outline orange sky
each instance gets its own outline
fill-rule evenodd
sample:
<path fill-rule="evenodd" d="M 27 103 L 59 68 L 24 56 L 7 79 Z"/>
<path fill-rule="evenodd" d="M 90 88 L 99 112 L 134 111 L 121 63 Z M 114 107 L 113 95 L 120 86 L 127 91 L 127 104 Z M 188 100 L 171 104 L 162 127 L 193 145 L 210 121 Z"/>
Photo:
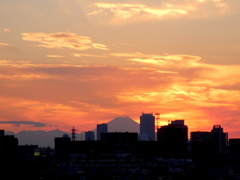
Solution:
<path fill-rule="evenodd" d="M 70 0 L 34 1 L 20 0 L 16 1 L 0 1 L 0 119 L 1 129 L 17 132 L 24 130 L 48 130 L 59 129 L 69 132 L 73 125 L 80 131 L 86 131 L 94 129 L 97 123 L 107 122 L 117 117 L 130 117 L 138 122 L 142 112 L 161 113 L 160 125 L 165 125 L 168 120 L 184 119 L 190 131 L 203 130 L 209 132 L 214 124 L 219 124 L 229 133 L 229 137 L 240 137 L 239 119 L 240 113 L 240 24 L 240 0 L 153 0 L 148 2 L 141 0 L 124 1 L 108 0 Z"/>

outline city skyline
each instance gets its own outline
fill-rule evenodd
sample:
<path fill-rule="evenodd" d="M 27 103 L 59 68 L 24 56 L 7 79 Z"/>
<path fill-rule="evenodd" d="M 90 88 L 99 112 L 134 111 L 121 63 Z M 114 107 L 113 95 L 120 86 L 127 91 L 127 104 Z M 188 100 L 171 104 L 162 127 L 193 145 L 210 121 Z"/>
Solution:
<path fill-rule="evenodd" d="M 169 128 L 175 127 L 181 129 L 186 129 L 185 135 L 190 141 L 191 139 L 192 133 L 200 134 L 199 137 L 203 137 L 202 134 L 205 135 L 206 134 L 208 138 L 212 136 L 211 133 L 215 131 L 212 130 L 210 133 L 210 129 L 213 127 L 212 129 L 219 128 L 223 131 L 222 125 L 212 125 L 209 129 L 205 130 L 200 129 L 196 131 L 188 131 L 188 126 L 184 122 L 184 120 L 177 120 L 169 121 L 168 124 L 157 128 L 155 134 L 154 140 L 148 139 L 147 136 L 141 136 L 141 128 L 139 124 L 129 118 L 123 119 L 125 118 L 117 118 L 109 122 L 101 124 L 96 124 L 96 128 L 91 131 L 86 131 L 80 132 L 74 128 L 70 130 L 72 131 L 67 132 L 56 130 L 45 132 L 47 131 L 23 131 L 15 134 L 10 132 L 6 131 L 6 135 L 10 135 L 10 136 L 14 135 L 18 138 L 20 145 L 34 144 L 38 145 L 42 147 L 53 147 L 53 142 L 52 140 L 56 137 L 69 137 L 73 141 L 101 141 L 100 135 L 100 131 L 98 136 L 98 132 L 97 129 L 99 125 L 107 125 L 103 129 L 107 127 L 107 129 L 105 129 L 105 133 L 138 133 L 138 141 L 162 141 L 160 135 L 165 132 L 166 128 L 171 127 Z M 174 136 L 178 137 L 178 138 L 174 138 L 177 143 L 179 138 L 182 137 L 178 133 L 173 131 Z M 230 135 L 229 139 L 239 139 L 239 137 L 231 137 Z M 114 126 L 119 123 L 123 126 L 122 127 Z M 75 135 L 73 136 L 73 130 Z M 145 115 L 150 115 L 149 113 Z M 227 134 L 229 133 L 224 131 Z M 120 123 L 124 121 L 124 123 Z M 134 125 L 132 123 L 136 123 Z M 135 125 L 139 125 L 136 127 Z M 146 125 L 145 123 L 142 124 Z M 131 124 L 131 126 L 128 125 Z M 1 130 L 4 131 L 6 130 Z"/>
<path fill-rule="evenodd" d="M 72 135 L 72 139 L 66 134 L 60 137 L 54 137 L 54 148 L 48 147 L 41 147 L 38 145 L 18 145 L 18 139 L 12 135 L 5 135 L 5 130 L 0 130 L 0 137 L 1 141 L 0 145 L 2 162 L 1 165 L 2 173 L 7 175 L 11 178 L 18 177 L 23 177 L 26 179 L 51 179 L 71 179 L 91 177 L 91 179 L 101 178 L 102 179 L 112 179 L 112 177 L 125 177 L 127 179 L 148 177 L 151 179 L 159 179 L 159 177 L 178 179 L 219 179 L 220 176 L 224 179 L 237 179 L 238 175 L 240 153 L 239 148 L 240 138 L 228 139 L 228 133 L 225 133 L 221 125 L 214 125 L 211 132 L 201 132 L 199 131 L 191 133 L 191 139 L 189 142 L 187 135 L 188 127 L 184 124 L 184 120 L 174 120 L 169 124 L 158 129 L 158 137 L 156 141 L 152 141 L 138 140 L 138 133 L 134 132 L 105 132 L 101 134 L 101 140 L 86 139 L 85 141 L 81 141 L 75 140 L 75 134 Z M 10 173 L 14 168 L 14 173 Z M 74 133 L 76 129 L 72 129 Z"/>
<path fill-rule="evenodd" d="M 231 137 L 240 137 L 239 121 L 240 93 L 240 61 L 240 40 L 239 36 L 240 26 L 239 0 L 154 0 L 150 2 L 139 0 L 126 1 L 94 0 L 87 1 L 81 0 L 55 1 L 32 1 L 20 0 L 16 2 L 0 0 L 1 4 L 0 11 L 0 37 L 0 128 L 17 133 L 23 130 L 31 131 L 60 129 L 67 132 L 74 126 L 81 132 L 94 129 L 95 125 L 107 122 L 117 117 L 129 117 L 139 123 L 140 112 L 151 113 L 160 113 L 160 126 L 168 124 L 168 120 L 184 119 L 190 131 L 207 130 L 215 124 L 221 124 Z"/>

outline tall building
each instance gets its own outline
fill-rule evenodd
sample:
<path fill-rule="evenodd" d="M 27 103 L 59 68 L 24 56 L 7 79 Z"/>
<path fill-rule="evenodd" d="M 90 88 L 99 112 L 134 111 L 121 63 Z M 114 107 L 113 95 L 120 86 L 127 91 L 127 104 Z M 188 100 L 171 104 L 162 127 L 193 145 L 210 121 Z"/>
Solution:
<path fill-rule="evenodd" d="M 15 135 L 5 135 L 5 131 L 4 130 L 0 130 L 0 157 L 3 158 L 9 159 L 11 157 L 15 156 L 17 154 L 18 146 L 18 139 L 13 136 Z"/>
<path fill-rule="evenodd" d="M 69 157 L 71 145 L 71 138 L 66 134 L 65 134 L 61 137 L 57 137 L 54 139 L 55 147 L 55 157 L 57 162 L 68 162 L 70 157 Z"/>
<path fill-rule="evenodd" d="M 228 144 L 228 133 L 224 133 L 223 130 L 223 128 L 219 125 L 214 125 L 212 130 L 210 131 L 212 132 L 203 132 L 201 131 L 191 132 L 191 140 L 192 154 L 198 156 L 201 154 L 209 155 L 213 154 L 217 152 L 222 152 L 226 151 Z"/>
<path fill-rule="evenodd" d="M 161 145 L 163 149 L 162 150 L 165 157 L 170 158 L 183 158 L 187 157 L 188 153 L 188 128 L 185 124 L 184 126 L 184 120 L 176 120 L 170 122 L 172 123 L 165 126 L 162 126 L 158 129 L 157 134 L 157 140 Z"/>
<path fill-rule="evenodd" d="M 227 150 L 228 142 L 228 133 L 224 133 L 223 130 L 223 128 L 219 125 L 214 125 L 212 130 L 211 131 L 214 135 L 217 141 L 217 146 L 219 147 L 217 147 L 219 152 L 223 152 Z"/>
<path fill-rule="evenodd" d="M 0 165 L 1 177 L 4 177 L 4 175 L 7 175 L 8 179 L 11 179 L 12 171 L 13 169 L 17 169 L 18 158 L 18 139 L 12 135 L 5 135 L 5 131 L 4 130 L 0 130 Z"/>
<path fill-rule="evenodd" d="M 94 132 L 92 131 L 88 131 L 86 132 L 85 133 L 85 141 L 93 141 L 94 139 Z"/>
<path fill-rule="evenodd" d="M 142 115 L 140 117 L 140 132 L 139 136 L 140 140 L 142 140 L 155 141 L 155 116 L 152 115 L 154 114 L 148 114 L 142 113 Z M 144 139 L 141 139 L 141 137 L 144 137 Z"/>
<path fill-rule="evenodd" d="M 97 140 L 101 140 L 101 133 L 107 133 L 108 131 L 108 125 L 104 123 L 100 124 L 97 124 Z"/>

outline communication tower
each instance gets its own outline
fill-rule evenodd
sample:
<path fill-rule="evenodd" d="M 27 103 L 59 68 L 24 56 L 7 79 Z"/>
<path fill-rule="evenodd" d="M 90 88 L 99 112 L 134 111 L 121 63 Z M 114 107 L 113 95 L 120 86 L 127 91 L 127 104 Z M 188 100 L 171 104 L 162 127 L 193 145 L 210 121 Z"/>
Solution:
<path fill-rule="evenodd" d="M 72 141 L 75 141 L 76 139 L 76 131 L 77 131 L 74 127 L 74 125 L 72 129 L 71 128 L 72 134 Z"/>

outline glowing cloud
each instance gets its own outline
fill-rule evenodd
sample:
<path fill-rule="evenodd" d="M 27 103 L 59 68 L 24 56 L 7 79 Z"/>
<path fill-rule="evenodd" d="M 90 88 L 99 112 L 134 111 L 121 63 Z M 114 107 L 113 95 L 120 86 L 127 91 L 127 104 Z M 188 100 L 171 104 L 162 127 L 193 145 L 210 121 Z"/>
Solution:
<path fill-rule="evenodd" d="M 0 29 L 0 32 L 9 32 L 10 30 L 6 28 L 7 29 Z"/>
<path fill-rule="evenodd" d="M 172 16 L 170 17 L 180 16 L 184 14 L 187 14 L 189 9 L 187 8 L 183 9 L 173 8 L 175 7 L 157 8 L 152 8 L 146 5 L 140 4 L 121 4 L 101 3 L 97 3 L 94 5 L 101 9 L 87 14 L 88 15 L 99 15 L 103 16 L 107 14 L 112 14 L 118 20 L 123 21 L 127 20 L 131 18 L 135 18 L 139 16 L 143 18 L 143 19 L 162 18 L 166 16 Z"/>
<path fill-rule="evenodd" d="M 66 56 L 56 55 L 48 55 L 46 56 L 52 58 L 56 58 L 61 57 L 59 58 L 64 57 Z"/>
<path fill-rule="evenodd" d="M 113 17 L 112 22 L 118 23 L 119 21 L 124 22 L 128 20 L 133 21 L 139 21 L 155 19 L 157 20 L 167 18 L 177 18 L 188 15 L 192 17 L 205 17 L 211 15 L 216 15 L 221 14 L 226 11 L 227 3 L 222 0 L 203 0 L 183 1 L 179 1 L 175 2 L 173 1 L 167 0 L 164 2 L 156 3 L 152 6 L 144 4 L 135 4 L 113 3 L 97 3 L 93 4 L 100 10 L 96 10 L 86 14 L 92 16 L 108 16 Z M 204 12 L 201 10 L 204 8 Z"/>
<path fill-rule="evenodd" d="M 4 43 L 0 43 L 0 46 L 13 46 L 10 44 Z"/>
<path fill-rule="evenodd" d="M 135 53 L 114 53 L 110 54 L 110 55 L 118 57 L 127 57 L 129 61 L 132 61 L 146 64 L 159 65 L 163 66 L 161 65 L 170 66 L 175 65 L 191 66 L 198 65 L 199 62 L 202 58 L 198 56 L 186 55 L 163 55 L 145 54 L 137 52 Z"/>
<path fill-rule="evenodd" d="M 41 43 L 40 47 L 53 48 L 67 48 L 79 50 L 96 49 L 106 50 L 108 49 L 105 45 L 96 43 L 93 43 L 90 37 L 82 36 L 78 36 L 77 34 L 73 33 L 60 32 L 58 33 L 49 33 L 51 34 L 43 33 L 22 33 L 23 38 L 22 39 L 26 41 L 35 41 Z"/>
<path fill-rule="evenodd" d="M 23 117 L 19 121 L 26 121 L 42 122 L 41 119 L 47 119 L 42 123 L 64 125 L 68 124 L 84 125 L 91 127 L 95 126 L 96 119 L 101 120 L 111 119 L 113 116 L 128 115 L 131 108 L 131 116 L 138 117 L 142 110 L 147 111 L 156 111 L 160 110 L 166 117 L 162 120 L 162 124 L 168 118 L 167 116 L 186 119 L 186 123 L 193 129 L 198 125 L 205 126 L 211 125 L 220 119 L 220 115 L 216 112 L 212 118 L 209 118 L 213 108 L 225 108 L 224 113 L 231 112 L 233 115 L 238 112 L 240 86 L 238 88 L 240 76 L 238 72 L 239 66 L 235 66 L 213 65 L 200 62 L 201 57 L 188 55 L 160 55 L 144 54 L 139 53 L 117 53 L 111 54 L 112 56 L 126 58 L 133 62 L 133 59 L 141 59 L 150 60 L 155 58 L 156 62 L 142 62 L 138 61 L 139 66 L 127 67 L 126 68 L 106 66 L 84 66 L 63 64 L 57 65 L 53 65 L 31 64 L 31 62 L 15 62 L 4 60 L 0 61 L 0 79 L 2 86 L 0 90 L 1 94 L 6 98 L 1 107 L 3 112 L 7 110 L 8 114 L 8 118 L 2 118 L 1 121 L 13 121 L 18 116 Z M 206 68 L 210 69 L 211 73 L 205 73 Z M 165 63 L 155 64 L 158 60 L 162 61 Z M 90 116 L 94 110 L 95 116 Z M 80 57 L 87 54 L 79 54 Z M 12 96 L 12 100 L 8 98 Z M 83 119 L 80 123 L 79 119 Z M 10 115 L 14 117 L 9 118 Z"/>
<path fill-rule="evenodd" d="M 77 57 L 107 57 L 103 55 L 102 56 L 100 55 L 86 54 L 72 53 L 72 56 Z"/>

